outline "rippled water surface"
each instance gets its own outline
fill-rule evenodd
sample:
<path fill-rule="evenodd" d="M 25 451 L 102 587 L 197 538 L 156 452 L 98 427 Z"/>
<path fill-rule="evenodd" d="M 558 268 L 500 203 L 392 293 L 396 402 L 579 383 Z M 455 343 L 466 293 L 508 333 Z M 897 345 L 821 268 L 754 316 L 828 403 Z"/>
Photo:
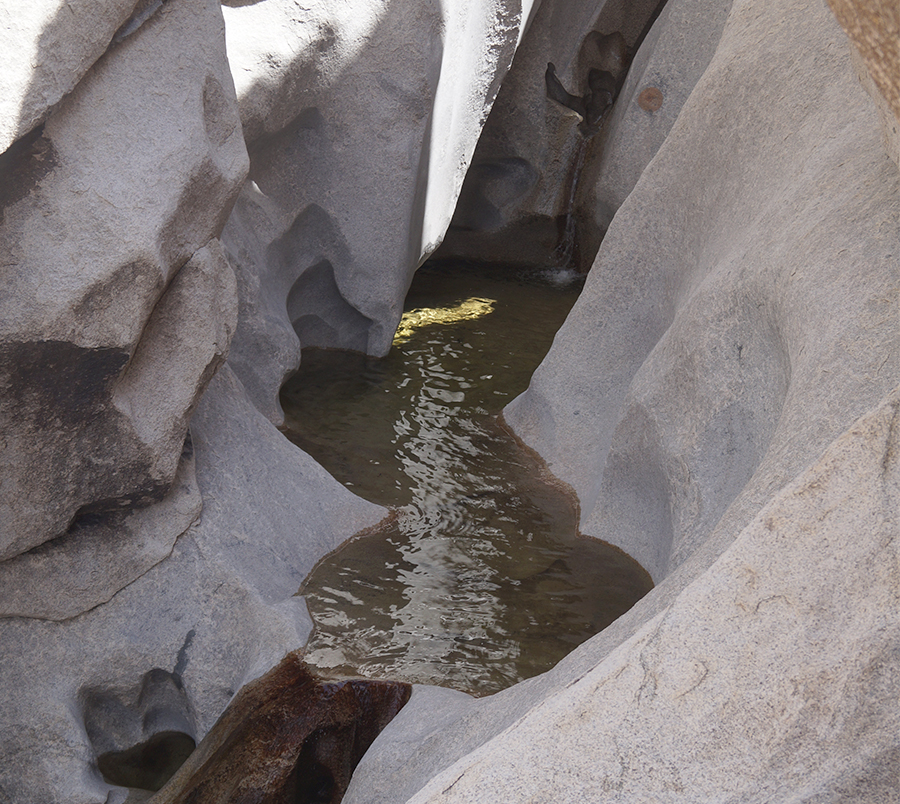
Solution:
<path fill-rule="evenodd" d="M 540 275 L 527 278 L 494 270 L 426 266 L 417 273 L 391 354 L 382 360 L 339 351 L 304 350 L 300 371 L 282 389 L 286 434 L 360 496 L 395 509 L 393 523 L 374 534 L 351 541 L 319 563 L 302 587 L 317 628 L 307 647 L 307 663 L 332 672 L 446 685 L 478 694 L 489 694 L 549 668 L 573 648 L 623 613 L 652 586 L 646 571 L 614 547 L 578 535 L 574 498 L 547 477 L 540 461 L 505 430 L 498 415 L 504 405 L 524 389 L 578 294 L 578 285 L 559 285 Z"/>

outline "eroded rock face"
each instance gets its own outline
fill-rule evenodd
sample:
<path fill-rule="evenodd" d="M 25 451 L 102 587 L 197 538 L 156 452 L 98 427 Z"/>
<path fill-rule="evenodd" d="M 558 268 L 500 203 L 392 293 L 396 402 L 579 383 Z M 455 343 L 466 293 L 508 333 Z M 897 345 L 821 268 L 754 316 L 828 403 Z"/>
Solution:
<path fill-rule="evenodd" d="M 97 514 L 161 501 L 172 485 L 193 405 L 225 353 L 236 322 L 234 277 L 215 240 L 243 180 L 247 163 L 222 44 L 222 21 L 216 2 L 180 0 L 167 4 L 135 34 L 112 46 L 29 139 L 4 155 L 5 182 L 0 239 L 7 263 L 0 300 L 3 463 L 0 467 L 0 557 L 11 557 L 64 533 L 78 514 Z"/>
<path fill-rule="evenodd" d="M 441 240 L 482 125 L 510 61 L 530 5 L 504 0 L 447 5 L 406 0 L 357 2 L 347 6 L 315 2 L 299 12 L 293 3 L 270 0 L 225 8 L 229 49 L 251 160 L 250 180 L 222 236 L 241 286 L 241 315 L 231 363 L 259 407 L 275 422 L 282 420 L 276 393 L 286 374 L 297 366 L 301 346 L 341 347 L 383 356 L 388 349 L 413 271 Z"/>
<path fill-rule="evenodd" d="M 852 74 L 847 42 L 826 10 L 813 21 L 799 11 L 777 24 L 763 13 L 755 24 L 743 23 L 744 4 L 735 7 L 718 51 L 662 147 L 615 218 L 581 296 L 527 392 L 506 410 L 507 421 L 548 460 L 551 470 L 575 488 L 582 502 L 582 530 L 615 543 L 637 558 L 658 581 L 693 554 L 715 531 L 735 534 L 781 486 L 818 455 L 828 443 L 891 388 L 900 370 L 900 328 L 896 317 L 898 261 L 894 232 L 898 213 L 898 174 L 881 145 L 873 105 Z M 764 43 L 766 59 L 745 49 L 747 38 Z M 696 144 L 712 129 L 719 135 L 701 147 Z"/>
<path fill-rule="evenodd" d="M 627 78 L 606 124 L 591 146 L 580 175 L 574 201 L 579 257 L 589 267 L 614 216 L 633 189 L 644 170 L 665 140 L 695 85 L 706 69 L 717 48 L 731 5 L 719 0 L 668 0 L 643 41 L 630 66 Z"/>
<path fill-rule="evenodd" d="M 480 127 L 514 49 L 524 9 L 517 3 L 475 4 L 465 9 L 407 3 L 323 4 L 299 20 L 295 3 L 233 4 L 229 14 L 264 14 L 261 27 L 236 25 L 247 47 L 228 44 L 239 81 L 241 121 L 226 58 L 221 10 L 213 0 L 152 1 L 100 7 L 92 30 L 62 18 L 84 14 L 78 2 L 44 14 L 17 43 L 16 59 L 28 63 L 20 48 L 40 38 L 48 63 L 28 88 L 11 75 L 23 116 L 7 120 L 13 145 L 1 156 L 0 239 L 8 259 L 0 308 L 3 464 L 0 468 L 1 641 L 8 657 L 0 699 L 0 799 L 14 801 L 118 802 L 159 777 L 136 769 L 146 758 L 181 754 L 205 734 L 238 688 L 303 644 L 311 626 L 301 600 L 292 596 L 314 563 L 350 535 L 378 522 L 386 512 L 353 496 L 280 435 L 260 410 L 277 419 L 276 388 L 297 360 L 296 322 L 306 338 L 374 351 L 386 349 L 411 271 L 442 233 Z M 225 237 L 234 272 L 217 239 L 243 186 L 242 200 Z M 252 182 L 246 183 L 245 129 L 253 150 Z M 236 330 L 233 369 L 223 361 Z M 285 325 L 283 344 L 271 333 Z"/>
<path fill-rule="evenodd" d="M 0 639 L 7 657 L 0 692 L 0 716 L 5 728 L 0 743 L 0 790 L 11 802 L 63 801 L 81 804 L 125 801 L 122 776 L 104 778 L 97 763 L 101 756 L 118 758 L 141 745 L 146 750 L 183 746 L 185 739 L 200 741 L 241 686 L 276 665 L 285 654 L 303 645 L 312 627 L 302 599 L 294 596 L 300 583 L 318 559 L 354 533 L 378 522 L 385 511 L 352 495 L 286 439 L 256 410 L 226 363 L 212 380 L 191 424 L 196 483 L 203 501 L 203 515 L 178 537 L 167 556 L 140 573 L 103 603 L 83 612 L 86 599 L 123 579 L 117 563 L 132 567 L 119 552 L 134 549 L 128 561 L 135 562 L 137 538 L 166 537 L 165 526 L 178 518 L 152 505 L 142 515 L 158 517 L 155 529 L 129 532 L 130 524 L 94 534 L 83 549 L 64 553 L 52 578 L 37 573 L 36 592 L 46 591 L 54 576 L 63 578 L 56 594 L 26 596 L 33 608 L 22 616 L 0 618 Z M 151 720 L 147 718 L 147 673 L 162 671 L 177 680 L 178 695 L 169 695 Z M 27 590 L 33 565 L 19 575 L 2 577 Z M 12 560 L 40 564 L 43 551 Z M 103 542 L 128 537 L 121 549 Z M 98 585 L 79 589 L 85 578 Z M 174 497 L 174 506 L 193 497 Z M 74 586 L 76 593 L 71 601 L 65 593 Z M 162 548 L 145 541 L 148 551 Z M 4 587 L 3 604 L 11 597 Z M 56 549 L 54 541 L 41 550 Z"/>
<path fill-rule="evenodd" d="M 599 142 L 596 125 L 585 135 L 583 122 L 577 114 L 549 97 L 545 77 L 550 62 L 555 66 L 560 82 L 579 98 L 588 93 L 591 68 L 611 73 L 619 86 L 630 54 L 622 54 L 621 44 L 634 48 L 658 4 L 657 0 L 643 0 L 637 3 L 607 2 L 562 2 L 542 1 L 524 38 L 483 131 L 452 222 L 440 254 L 488 261 L 557 267 L 576 258 L 574 251 L 565 256 L 566 216 L 575 209 L 577 174 L 597 158 Z"/>
<path fill-rule="evenodd" d="M 186 441 L 189 421 L 215 371 L 221 367 L 237 322 L 236 280 L 217 239 L 246 175 L 248 162 L 226 54 L 220 6 L 203 0 L 131 4 L 123 19 L 97 4 L 90 37 L 75 25 L 55 27 L 75 63 L 45 55 L 58 93 L 36 117 L 45 121 L 0 156 L 3 172 L 0 238 L 6 258 L 0 297 L 0 427 L 3 459 L 0 467 L 1 637 L 5 659 L 0 704 L 0 801 L 112 802 L 125 800 L 127 777 L 103 777 L 99 768 L 124 767 L 134 754 L 179 749 L 204 735 L 240 686 L 304 643 L 310 624 L 301 600 L 291 597 L 314 562 L 352 533 L 381 519 L 382 510 L 355 499 L 278 434 L 255 410 L 236 379 L 209 390 L 194 421 L 195 437 Z M 152 675 L 162 674 L 172 683 L 147 686 Z M 98 44 L 119 30 L 107 51 Z M 76 2 L 60 14 L 83 13 Z M 156 695 L 174 685 L 177 696 Z"/>
<path fill-rule="evenodd" d="M 437 776 L 408 802 L 556 801 L 560 802 L 657 800 L 710 801 L 720 797 L 743 802 L 771 800 L 889 802 L 900 800 L 897 772 L 900 767 L 900 715 L 895 704 L 900 666 L 900 611 L 896 513 L 900 499 L 898 462 L 900 390 L 834 442 L 816 463 L 772 499 L 713 566 L 595 668 L 559 690 L 506 731 Z"/>
<path fill-rule="evenodd" d="M 387 729 L 358 769 L 346 802 L 666 800 L 898 801 L 897 675 L 896 434 L 900 349 L 897 171 L 882 145 L 876 109 L 855 77 L 847 40 L 825 7 L 743 0 L 734 4 L 716 52 L 663 143 L 613 220 L 578 302 L 526 393 L 506 408 L 506 419 L 580 495 L 583 532 L 608 539 L 639 558 L 658 582 L 655 589 L 617 622 L 570 654 L 552 671 L 483 701 L 446 702 L 459 719 L 434 718 L 428 696 L 414 694 L 401 722 Z M 403 743 L 411 728 L 417 722 L 416 742 Z"/>

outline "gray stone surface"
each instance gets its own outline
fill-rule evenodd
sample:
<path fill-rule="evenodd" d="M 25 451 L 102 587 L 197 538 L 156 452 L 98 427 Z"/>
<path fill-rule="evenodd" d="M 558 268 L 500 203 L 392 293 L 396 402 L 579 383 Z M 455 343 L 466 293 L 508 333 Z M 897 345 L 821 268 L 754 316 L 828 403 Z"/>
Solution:
<path fill-rule="evenodd" d="M 58 98 L 42 94 L 44 125 L 4 154 L 0 238 L 5 256 L 0 301 L 2 456 L 0 463 L 0 544 L 2 679 L 0 687 L 0 802 L 99 802 L 124 800 L 126 792 L 103 782 L 96 765 L 99 754 L 126 749 L 168 728 L 200 739 L 240 686 L 304 643 L 311 624 L 296 587 L 317 559 L 355 532 L 380 520 L 383 510 L 355 498 L 285 439 L 255 410 L 235 376 L 223 368 L 194 416 L 194 437 L 184 449 L 188 424 L 201 395 L 224 358 L 237 324 L 237 286 L 217 238 L 246 176 L 248 161 L 226 53 L 220 6 L 211 0 L 171 0 L 162 6 L 141 3 L 125 35 L 90 66 L 94 46 L 123 24 L 107 7 L 98 8 L 90 43 L 76 25 L 47 28 L 63 37 L 45 53 L 47 68 L 34 74 L 34 82 L 57 83 Z M 15 57 L 27 60 L 31 39 L 20 37 Z M 71 49 L 54 62 L 54 48 Z M 62 15 L 85 10 L 75 2 Z"/>
<path fill-rule="evenodd" d="M 54 106 L 73 89 L 87 71 L 110 45 L 118 29 L 126 24 L 132 13 L 148 3 L 140 0 L 33 0 L 27 3 L 5 0 L 0 5 L 0 153 L 46 118 Z"/>
<path fill-rule="evenodd" d="M 515 49 L 522 17 L 531 5 L 503 0 L 465 5 L 399 0 L 341 5 L 316 1 L 299 10 L 293 2 L 271 1 L 225 7 L 229 52 L 251 159 L 250 180 L 222 237 L 241 285 L 241 316 L 231 363 L 259 408 L 277 424 L 282 419 L 276 393 L 286 373 L 295 370 L 301 345 L 348 348 L 379 355 L 387 353 L 412 273 L 442 238 L 480 130 Z"/>
<path fill-rule="evenodd" d="M 358 765 L 341 804 L 368 804 L 385 801 L 404 801 L 418 790 L 421 783 L 420 777 L 396 772 L 412 759 L 416 765 L 423 753 L 422 748 L 442 743 L 448 727 L 455 727 L 463 713 L 478 709 L 477 701 L 465 693 L 442 687 L 414 685 L 411 699 L 392 722 L 392 727 L 382 732 Z M 434 769 L 435 773 L 443 769 L 439 764 Z"/>
<path fill-rule="evenodd" d="M 898 177 L 880 142 L 875 108 L 852 72 L 847 41 L 826 8 L 816 15 L 761 3 L 735 6 L 716 55 L 662 147 L 615 218 L 581 296 L 526 393 L 506 409 L 507 422 L 546 458 L 552 472 L 573 486 L 581 499 L 583 532 L 611 541 L 635 556 L 659 581 L 715 533 L 735 534 L 775 492 L 894 384 L 900 368 L 900 328 L 896 317 Z"/>
<path fill-rule="evenodd" d="M 580 299 L 526 393 L 505 410 L 507 420 L 580 495 L 583 532 L 616 542 L 651 569 L 659 585 L 629 612 L 545 674 L 480 701 L 449 702 L 439 721 L 429 701 L 414 694 L 402 721 L 387 729 L 359 769 L 353 802 L 456 801 L 897 801 L 900 766 L 896 711 L 898 581 L 896 576 L 897 476 L 894 449 L 900 343 L 897 173 L 880 142 L 877 112 L 853 75 L 848 44 L 826 8 L 737 1 L 716 54 L 665 141 L 613 221 Z M 418 722 L 420 735 L 404 760 L 391 763 L 404 723 Z"/>
<path fill-rule="evenodd" d="M 430 781 L 409 804 L 495 801 L 614 802 L 652 801 L 727 802 L 804 801 L 900 802 L 900 711 L 896 706 L 900 660 L 900 555 L 897 548 L 897 512 L 900 507 L 900 388 L 833 442 L 819 460 L 773 497 L 713 566 L 685 589 L 665 612 L 653 618 L 597 666 L 551 695 L 513 725 Z"/>
<path fill-rule="evenodd" d="M 576 196 L 576 207 L 579 218 L 593 223 L 583 233 L 583 237 L 598 237 L 605 233 L 614 215 L 633 189 L 645 168 L 661 146 L 678 116 L 684 103 L 708 65 L 717 47 L 731 4 L 720 0 L 669 0 L 643 42 L 630 67 L 628 76 L 604 129 L 598 136 L 593 159 L 586 160 Z M 656 88 L 662 93 L 662 105 L 654 111 L 643 109 L 639 102 L 641 93 L 649 88 Z M 584 246 L 595 253 L 599 243 Z"/>
<path fill-rule="evenodd" d="M 379 521 L 385 511 L 352 495 L 286 439 L 253 407 L 238 380 L 225 365 L 211 382 L 192 423 L 197 482 L 205 504 L 201 517 L 177 540 L 171 554 L 91 611 L 56 622 L 18 617 L 0 618 L 0 638 L 5 658 L 0 696 L 0 721 L 5 725 L 0 744 L 0 802 L 60 801 L 99 804 L 113 791 L 97 771 L 96 756 L 110 750 L 124 750 L 175 724 L 192 738 L 201 739 L 240 686 L 275 665 L 287 652 L 302 646 L 312 626 L 302 599 L 294 596 L 300 581 L 318 559 L 352 534 Z M 178 678 L 183 692 L 165 699 L 149 720 L 147 687 L 157 670 Z"/>
<path fill-rule="evenodd" d="M 575 204 L 574 174 L 597 159 L 600 134 L 586 140 L 578 130 L 579 115 L 548 98 L 544 78 L 549 61 L 555 65 L 562 84 L 577 96 L 585 93 L 589 66 L 610 67 L 596 52 L 595 35 L 621 33 L 628 47 L 634 47 L 657 4 L 656 0 L 587 2 L 562 0 L 544 0 L 537 9 L 495 103 L 473 158 L 473 170 L 468 174 L 457 210 L 439 255 L 557 267 L 564 262 L 562 237 L 563 217 Z"/>
<path fill-rule="evenodd" d="M 234 324 L 234 280 L 215 240 L 246 174 L 247 159 L 223 47 L 222 14 L 213 0 L 173 0 L 135 33 L 107 52 L 55 109 L 34 140 L 4 155 L 0 239 L 5 265 L 0 306 L 0 414 L 4 443 L 0 474 L 0 557 L 14 556 L 65 532 L 77 513 L 91 514 L 161 500 L 173 481 L 191 409 L 225 350 Z"/>
<path fill-rule="evenodd" d="M 63 536 L 0 563 L 0 616 L 32 617 L 50 620 L 66 620 L 110 600 L 112 596 L 170 555 L 177 539 L 200 516 L 202 500 L 196 481 L 192 444 L 188 440 L 173 485 L 163 501 L 147 507 L 116 514 L 87 518 Z"/>

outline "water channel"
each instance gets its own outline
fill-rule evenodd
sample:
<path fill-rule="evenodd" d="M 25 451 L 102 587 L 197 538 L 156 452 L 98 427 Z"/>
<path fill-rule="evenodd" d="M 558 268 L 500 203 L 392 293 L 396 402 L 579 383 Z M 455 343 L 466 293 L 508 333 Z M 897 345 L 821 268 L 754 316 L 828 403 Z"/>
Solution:
<path fill-rule="evenodd" d="M 316 626 L 306 650 L 306 663 L 331 676 L 353 675 L 450 686 L 477 695 L 488 694 L 547 670 L 575 647 L 629 609 L 653 585 L 644 569 L 616 548 L 577 534 L 577 505 L 570 492 L 548 475 L 542 462 L 506 429 L 499 414 L 505 404 L 524 389 L 578 295 L 581 283 L 572 275 L 514 273 L 497 268 L 441 264 L 420 268 L 407 297 L 406 310 L 389 355 L 381 360 L 343 351 L 304 349 L 300 371 L 282 388 L 286 435 L 360 496 L 390 508 L 395 514 L 379 531 L 348 542 L 317 565 L 301 587 Z"/>

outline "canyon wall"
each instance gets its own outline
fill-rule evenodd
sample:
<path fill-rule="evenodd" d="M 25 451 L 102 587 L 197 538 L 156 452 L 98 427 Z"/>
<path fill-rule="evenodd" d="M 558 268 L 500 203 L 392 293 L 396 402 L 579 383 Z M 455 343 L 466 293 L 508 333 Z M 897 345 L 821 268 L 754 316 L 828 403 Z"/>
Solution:
<path fill-rule="evenodd" d="M 657 140 L 653 116 L 638 106 L 647 73 L 632 74 L 611 119 L 606 148 L 622 165 L 643 166 L 612 220 L 579 299 L 526 392 L 505 409 L 506 420 L 579 495 L 583 532 L 619 545 L 647 566 L 658 586 L 629 612 L 546 674 L 479 701 L 422 688 L 363 760 L 345 802 L 611 801 L 900 802 L 900 744 L 896 703 L 900 638 L 900 554 L 896 551 L 900 486 L 896 457 L 900 364 L 900 184 L 876 98 L 861 83 L 848 39 L 824 4 L 735 0 L 723 30 L 714 14 L 695 15 L 698 4 L 672 0 L 649 33 L 634 64 L 654 65 L 651 87 L 692 74 L 680 47 L 706 31 L 709 61 L 695 76 L 664 138 Z M 606 173 L 590 191 L 600 199 L 612 181 Z"/>
<path fill-rule="evenodd" d="M 504 413 L 508 422 L 579 495 L 583 532 L 619 545 L 647 566 L 658 586 L 630 612 L 546 674 L 486 699 L 422 687 L 362 760 L 346 802 L 662 800 L 900 801 L 898 475 L 900 343 L 895 87 L 889 32 L 897 14 L 885 3 L 849 40 L 823 2 L 671 0 L 655 19 L 656 3 L 363 0 L 299 4 L 283 0 L 43 0 L 25 7 L 0 2 L 0 241 L 3 259 L 0 305 L 0 631 L 4 680 L 0 694 L 0 802 L 125 802 L 129 790 L 104 780 L 97 761 L 171 733 L 201 741 L 238 689 L 305 642 L 311 624 L 296 587 L 319 558 L 387 512 L 352 495 L 279 433 L 278 389 L 308 344 L 386 353 L 412 273 L 442 240 L 462 191 L 450 253 L 491 256 L 521 242 L 555 255 L 560 215 L 578 216 L 585 262 L 605 232 L 581 297 L 527 391 Z M 583 92 L 579 53 L 589 32 L 620 33 L 636 52 L 618 101 L 591 140 L 577 186 L 565 187 L 581 148 L 576 116 L 545 96 L 545 63 L 553 60 L 565 85 Z M 840 19 L 853 19 L 853 3 L 835 4 Z"/>
<path fill-rule="evenodd" d="M 298 4 L 284 1 L 148 0 L 95 3 L 47 0 L 27 6 L 0 3 L 2 130 L 0 233 L 3 257 L 0 424 L 0 628 L 4 682 L 0 691 L 0 802 L 122 802 L 129 791 L 102 778 L 97 760 L 177 734 L 182 746 L 202 738 L 240 687 L 304 644 L 311 625 L 297 588 L 314 563 L 351 535 L 380 521 L 387 512 L 352 495 L 279 433 L 278 387 L 298 363 L 301 345 L 349 346 L 380 354 L 387 350 L 412 273 L 443 235 L 476 140 L 529 15 L 530 3 L 483 0 L 454 4 L 393 1 Z"/>

